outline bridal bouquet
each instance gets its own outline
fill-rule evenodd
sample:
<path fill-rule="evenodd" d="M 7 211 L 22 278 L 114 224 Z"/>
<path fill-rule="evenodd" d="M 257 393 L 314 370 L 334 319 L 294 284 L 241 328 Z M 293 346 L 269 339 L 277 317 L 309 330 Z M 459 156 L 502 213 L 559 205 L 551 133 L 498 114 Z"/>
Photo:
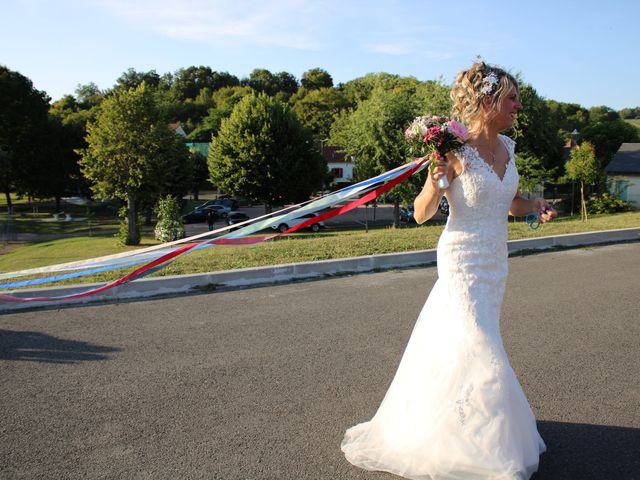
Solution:
<path fill-rule="evenodd" d="M 421 116 L 415 118 L 411 124 L 405 131 L 405 137 L 410 147 L 410 154 L 414 156 L 424 156 L 429 154 L 433 157 L 430 167 L 432 172 L 434 171 L 436 164 L 435 160 L 444 159 L 447 153 L 461 147 L 467 141 L 469 137 L 468 131 L 464 125 L 456 121 L 445 116 Z M 438 180 L 438 187 L 443 189 L 448 187 L 448 182 L 445 176 Z"/>

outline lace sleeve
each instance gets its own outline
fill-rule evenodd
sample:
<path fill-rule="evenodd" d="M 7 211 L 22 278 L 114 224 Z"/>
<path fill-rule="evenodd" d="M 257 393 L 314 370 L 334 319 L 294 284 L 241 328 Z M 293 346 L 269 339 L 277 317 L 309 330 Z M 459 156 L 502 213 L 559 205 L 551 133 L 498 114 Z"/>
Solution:
<path fill-rule="evenodd" d="M 464 144 L 463 146 L 453 151 L 453 153 L 458 159 L 462 167 L 462 172 L 465 172 L 469 166 L 470 162 L 469 148 L 467 144 Z"/>
<path fill-rule="evenodd" d="M 515 156 L 515 148 L 516 142 L 512 139 L 510 137 L 503 135 L 499 135 L 502 140 L 509 154 L 512 158 Z"/>

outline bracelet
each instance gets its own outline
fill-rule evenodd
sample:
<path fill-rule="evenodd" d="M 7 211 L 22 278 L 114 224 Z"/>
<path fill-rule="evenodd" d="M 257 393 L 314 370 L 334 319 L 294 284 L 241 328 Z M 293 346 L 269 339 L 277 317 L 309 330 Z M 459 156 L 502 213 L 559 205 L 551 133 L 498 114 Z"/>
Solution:
<path fill-rule="evenodd" d="M 525 217 L 525 222 L 529 224 L 530 229 L 536 230 L 537 229 L 541 226 L 541 223 L 538 217 L 538 214 L 534 212 L 534 213 L 530 214 Z"/>

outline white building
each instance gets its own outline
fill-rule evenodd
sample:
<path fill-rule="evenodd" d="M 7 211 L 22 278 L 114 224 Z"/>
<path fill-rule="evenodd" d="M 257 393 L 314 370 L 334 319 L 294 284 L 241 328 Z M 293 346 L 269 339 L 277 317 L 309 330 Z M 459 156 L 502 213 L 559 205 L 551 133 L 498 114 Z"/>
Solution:
<path fill-rule="evenodd" d="M 611 191 L 620 196 L 621 199 L 633 203 L 635 208 L 640 208 L 640 143 L 623 143 L 605 169 L 606 176 L 611 182 Z"/>
<path fill-rule="evenodd" d="M 354 171 L 352 157 L 345 157 L 344 153 L 341 152 L 341 147 L 337 146 L 323 146 L 322 152 L 327 164 L 329 170 L 333 175 L 334 179 L 333 181 L 338 184 L 349 184 L 353 183 Z"/>

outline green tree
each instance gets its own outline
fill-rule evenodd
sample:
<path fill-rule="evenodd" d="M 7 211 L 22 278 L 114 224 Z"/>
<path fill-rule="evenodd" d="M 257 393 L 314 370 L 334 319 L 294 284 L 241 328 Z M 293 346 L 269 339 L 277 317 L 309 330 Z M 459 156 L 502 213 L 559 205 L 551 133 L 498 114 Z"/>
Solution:
<path fill-rule="evenodd" d="M 117 91 L 102 103 L 95 120 L 87 123 L 87 148 L 82 151 L 81 165 L 83 174 L 91 181 L 93 191 L 102 198 L 118 198 L 125 204 L 126 226 L 125 244 L 139 244 L 138 216 L 142 207 L 149 204 L 153 205 L 160 196 L 167 193 L 183 195 L 188 187 L 190 179 L 186 173 L 189 154 L 180 137 L 175 135 L 168 127 L 168 123 L 155 104 L 152 92 L 144 83 L 134 89 Z"/>
<path fill-rule="evenodd" d="M 42 150 L 46 147 L 38 142 L 38 137 L 48 130 L 49 122 L 48 118 L 49 98 L 45 92 L 36 89 L 30 79 L 0 64 L 0 150 L 3 154 L 1 163 L 2 169 L 0 173 L 0 189 L 5 193 L 9 212 L 12 210 L 10 192 L 14 190 L 23 193 L 33 191 L 33 175 L 41 171 L 44 166 L 42 162 Z"/>
<path fill-rule="evenodd" d="M 570 103 L 558 102 L 554 100 L 547 100 L 546 103 L 553 116 L 553 120 L 558 127 L 558 136 L 564 141 L 568 140 L 574 130 L 581 131 L 589 122 L 589 110 L 575 103 Z"/>
<path fill-rule="evenodd" d="M 247 86 L 237 86 L 233 87 L 224 87 L 212 93 L 211 98 L 213 106 L 209 108 L 207 114 L 196 128 L 188 134 L 188 140 L 196 142 L 210 142 L 213 136 L 217 135 L 220 126 L 223 119 L 229 117 L 235 106 L 241 99 L 253 92 L 251 88 Z"/>
<path fill-rule="evenodd" d="M 278 90 L 278 82 L 274 75 L 267 69 L 256 68 L 251 72 L 248 78 L 242 78 L 241 85 L 250 87 L 257 92 L 260 92 L 272 96 L 276 94 Z"/>
<path fill-rule="evenodd" d="M 13 163 L 10 154 L 0 148 L 0 186 L 5 194 L 7 205 L 7 213 L 12 213 L 12 207 L 13 208 L 10 194 L 13 189 L 13 182 L 14 182 L 12 169 Z"/>
<path fill-rule="evenodd" d="M 516 130 L 517 134 L 517 149 L 519 153 L 538 158 L 546 169 L 550 169 L 562 166 L 562 147 L 564 143 L 563 139 L 559 137 L 558 126 L 555 122 L 551 110 L 544 100 L 531 85 L 524 84 L 520 85 L 520 98 L 524 108 L 519 112 Z"/>
<path fill-rule="evenodd" d="M 418 102 L 419 111 L 425 114 L 440 115 L 449 116 L 452 108 L 452 102 L 450 96 L 450 88 L 439 81 L 428 81 L 419 83 L 415 88 L 415 95 Z M 409 91 L 414 90 L 409 82 L 410 87 Z"/>
<path fill-rule="evenodd" d="M 404 131 L 411 121 L 421 111 L 418 99 L 410 89 L 398 88 L 387 90 L 381 86 L 372 91 L 369 98 L 360 102 L 357 109 L 350 114 L 341 116 L 334 125 L 331 132 L 331 140 L 334 145 L 341 145 L 347 155 L 355 157 L 355 166 L 358 179 L 381 173 L 405 164 L 408 160 L 406 144 L 404 138 Z M 394 226 L 399 226 L 399 206 L 401 200 L 408 201 L 416 195 L 416 185 L 410 182 L 406 185 L 394 188 L 395 197 L 394 208 Z"/>
<path fill-rule="evenodd" d="M 591 122 L 593 123 L 614 121 L 620 119 L 619 113 L 607 106 L 596 106 L 589 109 L 589 117 Z"/>
<path fill-rule="evenodd" d="M 204 121 L 210 109 L 214 107 L 213 93 L 210 87 L 204 87 L 200 89 L 199 93 L 193 98 L 180 99 L 176 91 L 173 87 L 170 89 L 153 89 L 153 93 L 157 106 L 165 117 L 169 119 L 171 123 L 179 123 L 187 134 L 187 138 L 192 141 L 210 141 L 210 135 L 199 135 L 201 129 Z"/>
<path fill-rule="evenodd" d="M 101 103 L 104 97 L 104 94 L 95 83 L 91 82 L 83 85 L 82 84 L 78 84 L 75 91 L 78 109 L 89 109 Z"/>
<path fill-rule="evenodd" d="M 611 160 L 620 147 L 622 143 L 634 143 L 640 140 L 638 129 L 629 123 L 619 118 L 608 121 L 604 121 L 590 122 L 585 128 L 580 131 L 580 139 L 590 142 L 594 147 L 597 153 L 597 157 L 602 167 L 606 166 Z"/>
<path fill-rule="evenodd" d="M 28 191 L 31 195 L 43 198 L 54 198 L 56 211 L 61 212 L 61 198 L 66 195 L 82 193 L 86 192 L 86 183 L 80 172 L 79 161 L 80 157 L 75 150 L 82 145 L 81 132 L 72 124 L 65 124 L 56 116 L 50 114 L 46 128 L 37 133 L 33 140 L 38 144 L 40 150 L 38 162 L 39 167 L 32 170 L 29 175 L 28 186 Z"/>
<path fill-rule="evenodd" d="M 80 105 L 76 99 L 73 95 L 66 95 L 58 100 L 52 103 L 49 112 L 59 117 L 61 120 L 72 114 L 76 112 L 80 109 Z"/>
<path fill-rule="evenodd" d="M 551 177 L 553 173 L 544 168 L 540 159 L 529 155 L 525 153 L 521 153 L 516 156 L 515 160 L 519 176 L 519 191 L 533 194 L 537 187 L 541 185 L 543 181 Z"/>
<path fill-rule="evenodd" d="M 326 71 L 320 68 L 315 68 L 304 72 L 301 78 L 301 85 L 306 89 L 310 90 L 324 88 L 329 88 L 333 87 L 333 80 L 330 74 Z"/>
<path fill-rule="evenodd" d="M 326 170 L 326 164 L 314 145 L 311 133 L 303 127 L 288 105 L 264 94 L 253 94 L 243 98 L 235 107 L 230 117 L 223 120 L 217 136 L 212 141 L 208 161 L 212 183 L 227 192 L 244 197 L 252 201 L 264 203 L 268 212 L 275 205 L 303 201 L 319 188 Z"/>
<path fill-rule="evenodd" d="M 60 161 L 67 164 L 57 168 L 57 172 L 68 172 L 68 183 L 67 190 L 74 195 L 79 194 L 89 196 L 90 188 L 88 181 L 81 173 L 79 169 L 80 156 L 78 152 L 85 148 L 87 144 L 85 139 L 87 123 L 96 117 L 98 105 L 83 104 L 76 102 L 73 96 L 67 95 L 53 104 L 50 109 L 50 124 L 55 132 L 52 137 L 60 156 Z M 55 210 L 60 211 L 59 203 Z"/>
<path fill-rule="evenodd" d="M 209 179 L 209 173 L 207 159 L 203 154 L 194 149 L 190 150 L 191 160 L 191 167 L 193 171 L 191 178 L 190 190 L 195 201 L 199 199 L 199 191 L 202 185 Z"/>
<path fill-rule="evenodd" d="M 624 119 L 636 119 L 640 118 L 640 105 L 639 107 L 631 108 L 624 108 L 621 110 L 619 112 L 620 117 Z"/>
<path fill-rule="evenodd" d="M 296 78 L 291 74 L 287 72 L 279 72 L 275 74 L 266 69 L 257 68 L 252 71 L 249 76 L 241 81 L 241 85 L 250 87 L 257 92 L 261 92 L 271 96 L 275 96 L 280 93 L 280 100 L 286 100 L 297 91 L 299 86 Z"/>
<path fill-rule="evenodd" d="M 157 88 L 160 83 L 160 76 L 154 69 L 147 72 L 139 72 L 132 68 L 130 68 L 116 80 L 115 90 L 127 90 L 138 87 L 143 83 L 145 83 L 147 87 Z"/>
<path fill-rule="evenodd" d="M 287 72 L 283 71 L 275 74 L 275 78 L 277 86 L 277 92 L 283 93 L 287 98 L 296 93 L 299 87 L 298 80 L 291 74 Z"/>
<path fill-rule="evenodd" d="M 313 132 L 317 139 L 321 140 L 327 138 L 335 117 L 340 111 L 345 110 L 348 106 L 348 101 L 342 92 L 333 88 L 322 87 L 315 89 L 300 88 L 296 94 L 291 97 L 290 101 L 293 110 L 303 124 Z"/>
<path fill-rule="evenodd" d="M 49 114 L 57 118 L 66 126 L 71 126 L 82 138 L 83 143 L 86 132 L 86 125 L 89 119 L 94 118 L 97 111 L 97 107 L 105 97 L 99 95 L 90 97 L 83 96 L 89 94 L 89 87 L 82 93 L 77 93 L 77 98 L 71 95 L 66 95 L 52 104 L 49 111 Z M 81 85 L 75 91 L 79 92 Z"/>
<path fill-rule="evenodd" d="M 587 210 L 585 196 L 585 185 L 593 184 L 598 178 L 601 173 L 601 169 L 596 158 L 594 147 L 591 143 L 585 141 L 579 147 L 572 149 L 570 159 L 565 166 L 568 178 L 574 181 L 580 182 L 581 200 L 581 218 L 585 223 L 587 220 Z"/>
<path fill-rule="evenodd" d="M 352 80 L 337 87 L 344 92 L 350 103 L 354 107 L 359 103 L 369 98 L 375 89 L 391 90 L 399 87 L 404 88 L 417 87 L 419 81 L 413 77 L 402 77 L 398 75 L 384 72 L 370 73 Z"/>
<path fill-rule="evenodd" d="M 224 87 L 230 87 L 239 85 L 240 81 L 237 77 L 226 72 L 221 72 L 213 71 L 210 67 L 202 66 L 192 66 L 185 69 L 180 69 L 175 72 L 171 88 L 175 93 L 178 99 L 183 101 L 187 99 L 195 99 L 203 89 L 207 88 L 214 91 Z"/>

